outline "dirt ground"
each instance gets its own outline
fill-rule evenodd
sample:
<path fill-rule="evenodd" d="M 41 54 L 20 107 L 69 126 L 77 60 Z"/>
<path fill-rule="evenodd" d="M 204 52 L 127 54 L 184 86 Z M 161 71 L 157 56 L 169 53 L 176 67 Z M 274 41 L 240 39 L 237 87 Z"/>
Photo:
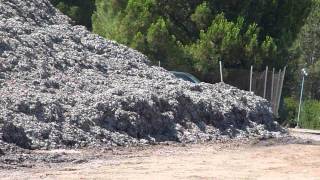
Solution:
<path fill-rule="evenodd" d="M 186 145 L 178 145 L 176 144 L 152 146 L 140 148 L 130 148 L 106 151 L 101 153 L 101 157 L 82 163 L 73 163 L 51 164 L 37 167 L 6 170 L 1 170 L 0 175 L 0 179 L 140 179 L 245 179 L 320 179 L 320 147 L 319 143 L 309 143 L 305 144 L 293 143 L 276 143 L 268 141 L 254 144 L 225 143 L 221 144 L 217 143 L 213 143 Z M 315 134 L 305 134 L 297 132 L 294 136 L 317 140 L 320 136 Z M 66 150 L 62 153 L 69 154 L 77 154 L 81 155 L 83 151 L 68 151 Z M 57 151 L 48 151 L 43 153 L 57 153 Z"/>

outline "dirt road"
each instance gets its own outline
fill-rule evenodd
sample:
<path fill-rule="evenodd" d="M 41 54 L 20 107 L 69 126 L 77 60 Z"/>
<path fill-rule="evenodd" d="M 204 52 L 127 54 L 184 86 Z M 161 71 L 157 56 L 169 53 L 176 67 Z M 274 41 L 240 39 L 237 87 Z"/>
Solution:
<path fill-rule="evenodd" d="M 165 145 L 153 146 L 145 148 L 133 148 L 107 152 L 99 158 L 82 164 L 71 163 L 55 165 L 51 163 L 51 167 L 37 167 L 30 169 L 8 170 L 0 172 L 0 177 L 6 179 L 140 179 L 243 179 L 320 179 L 320 146 L 315 144 L 293 144 L 271 145 L 267 143 L 262 143 L 254 145 L 228 143 L 226 144 L 201 144 L 181 146 L 182 145 Z M 67 151 L 64 153 L 76 153 L 81 154 L 81 151 Z"/>

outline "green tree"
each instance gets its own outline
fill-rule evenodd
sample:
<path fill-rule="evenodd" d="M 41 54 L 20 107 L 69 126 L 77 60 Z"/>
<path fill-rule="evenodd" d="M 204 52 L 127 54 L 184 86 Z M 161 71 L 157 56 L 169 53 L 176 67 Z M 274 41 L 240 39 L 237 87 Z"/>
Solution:
<path fill-rule="evenodd" d="M 299 41 L 301 46 L 303 58 L 305 58 L 306 62 L 310 65 L 315 64 L 319 59 L 320 61 L 320 0 L 314 0 L 314 3 L 310 14 L 306 20 L 306 22 L 302 29 L 299 37 Z"/>
<path fill-rule="evenodd" d="M 212 70 L 217 65 L 219 60 L 223 60 L 226 67 L 238 67 L 249 68 L 253 63 L 258 67 L 262 64 L 261 57 L 267 59 L 275 56 L 276 50 L 276 45 L 271 37 L 267 36 L 265 41 L 260 42 L 258 41 L 259 29 L 256 24 L 252 24 L 247 27 L 245 26 L 243 17 L 239 17 L 236 22 L 228 21 L 224 16 L 224 14 L 218 14 L 207 31 L 201 31 L 199 40 L 188 48 L 195 61 L 196 67 L 201 71 L 205 71 Z"/>
<path fill-rule="evenodd" d="M 299 72 L 302 67 L 306 67 L 309 71 L 309 75 L 306 82 L 306 94 L 308 98 L 315 99 L 313 98 L 320 100 L 320 42 L 320 0 L 313 0 L 313 4 L 308 17 L 298 36 L 295 49 L 299 54 L 298 61 L 299 65 L 296 74 L 300 74 Z"/>
<path fill-rule="evenodd" d="M 207 2 L 205 2 L 197 6 L 197 7 L 195 11 L 191 16 L 191 19 L 196 25 L 199 30 L 205 30 L 209 25 L 212 18 L 213 14 Z"/>
<path fill-rule="evenodd" d="M 307 17 L 311 4 L 311 0 L 258 0 L 260 1 L 252 0 L 245 1 L 235 0 L 231 1 L 217 0 L 208 1 L 200 0 L 191 1 L 181 0 L 172 1 L 167 0 L 96 0 L 96 11 L 93 16 L 93 31 L 109 39 L 113 39 L 119 42 L 135 48 L 141 51 L 150 57 L 154 61 L 159 61 L 167 62 L 164 67 L 178 69 L 184 63 L 193 71 L 208 72 L 214 70 L 218 60 L 222 60 L 227 68 L 247 68 L 252 64 L 259 68 L 259 66 L 266 65 L 282 68 L 288 61 L 290 55 L 289 50 L 302 26 L 305 18 Z M 159 39 L 159 34 L 164 36 Z M 173 67 L 173 64 L 178 65 L 178 67 Z"/>

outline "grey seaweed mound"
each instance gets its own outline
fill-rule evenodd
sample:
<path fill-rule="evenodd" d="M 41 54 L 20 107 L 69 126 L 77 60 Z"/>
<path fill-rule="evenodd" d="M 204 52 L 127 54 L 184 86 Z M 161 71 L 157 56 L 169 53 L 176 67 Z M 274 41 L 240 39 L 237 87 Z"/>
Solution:
<path fill-rule="evenodd" d="M 123 146 L 166 141 L 191 142 L 204 141 L 228 138 L 269 136 L 282 131 L 281 127 L 274 121 L 269 103 L 262 98 L 222 83 L 214 84 L 193 84 L 176 79 L 172 74 L 161 68 L 150 65 L 149 60 L 143 55 L 136 51 L 100 37 L 91 33 L 81 26 L 72 26 L 69 19 L 58 11 L 46 0 L 0 0 L 0 149 L 4 147 L 11 148 L 20 147 L 28 149 L 77 147 L 92 146 Z M 6 150 L 0 150 L 0 155 Z"/>

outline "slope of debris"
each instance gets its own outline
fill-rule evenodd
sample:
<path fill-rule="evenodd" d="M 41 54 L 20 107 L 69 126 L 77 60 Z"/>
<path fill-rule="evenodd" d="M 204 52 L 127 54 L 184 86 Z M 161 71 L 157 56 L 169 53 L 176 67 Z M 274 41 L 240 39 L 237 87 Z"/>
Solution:
<path fill-rule="evenodd" d="M 147 58 L 139 52 L 100 37 L 91 33 L 81 26 L 72 26 L 69 19 L 58 11 L 46 0 L 0 0 L 0 155 L 17 148 L 31 149 L 72 148 L 88 146 L 122 146 L 152 143 L 163 141 L 194 142 L 226 138 L 270 136 L 282 131 L 281 127 L 274 121 L 269 103 L 264 99 L 222 83 L 216 84 L 193 84 L 176 79 L 172 74 L 159 67 L 151 66 Z"/>

